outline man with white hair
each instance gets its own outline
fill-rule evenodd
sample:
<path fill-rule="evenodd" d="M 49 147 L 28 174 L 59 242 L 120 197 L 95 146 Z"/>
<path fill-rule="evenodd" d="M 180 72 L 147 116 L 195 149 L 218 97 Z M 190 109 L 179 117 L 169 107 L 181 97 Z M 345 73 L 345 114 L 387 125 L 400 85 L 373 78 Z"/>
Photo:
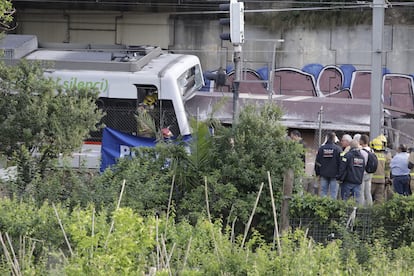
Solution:
<path fill-rule="evenodd" d="M 341 139 L 340 142 L 340 144 L 342 148 L 341 157 L 343 157 L 350 149 L 350 143 L 352 140 L 352 139 L 351 135 L 347 134 L 344 134 Z M 339 185 L 338 188 L 338 194 L 341 195 L 341 186 L 343 185 Z M 340 184 L 340 180 L 338 180 L 339 182 Z"/>
<path fill-rule="evenodd" d="M 341 139 L 340 144 L 341 142 L 342 150 L 343 150 L 342 155 L 345 155 L 350 149 L 350 144 L 353 139 L 352 138 L 349 134 L 344 134 Z"/>

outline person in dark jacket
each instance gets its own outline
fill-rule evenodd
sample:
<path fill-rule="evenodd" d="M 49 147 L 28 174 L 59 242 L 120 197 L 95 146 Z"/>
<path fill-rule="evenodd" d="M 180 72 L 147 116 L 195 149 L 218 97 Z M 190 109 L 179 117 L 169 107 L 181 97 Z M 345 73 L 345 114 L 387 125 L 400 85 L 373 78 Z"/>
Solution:
<path fill-rule="evenodd" d="M 329 195 L 332 199 L 336 199 L 338 191 L 338 183 L 336 179 L 338 177 L 339 167 L 341 160 L 341 155 L 342 150 L 339 146 L 334 143 L 337 138 L 335 133 L 332 132 L 327 135 L 327 139 L 326 143 L 319 148 L 316 156 L 315 163 L 315 173 L 317 177 L 319 177 L 321 188 L 321 196 L 325 197 Z"/>
<path fill-rule="evenodd" d="M 350 144 L 350 151 L 345 154 L 342 158 L 339 169 L 338 180 L 342 182 L 341 187 L 341 198 L 346 201 L 351 195 L 355 198 L 357 203 L 360 204 L 361 192 L 361 186 L 365 169 L 365 165 L 364 158 L 360 152 L 359 145 L 358 141 L 352 140 Z"/>

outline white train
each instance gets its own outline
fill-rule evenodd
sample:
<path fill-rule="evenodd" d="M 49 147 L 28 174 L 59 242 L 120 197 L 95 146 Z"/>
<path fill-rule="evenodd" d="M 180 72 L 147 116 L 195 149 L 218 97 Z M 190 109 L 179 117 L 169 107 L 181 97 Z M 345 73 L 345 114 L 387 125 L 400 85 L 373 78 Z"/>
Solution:
<path fill-rule="evenodd" d="M 7 35 L 0 43 L 5 54 L 3 58 L 7 63 L 14 63 L 21 59 L 44 61 L 50 65 L 45 70 L 45 75 L 51 77 L 59 84 L 66 88 L 73 88 L 92 87 L 99 90 L 98 106 L 107 113 L 102 122 L 107 126 L 131 134 L 137 134 L 137 124 L 134 115 L 138 107 L 143 103 L 151 105 L 151 113 L 158 128 L 168 127 L 174 135 L 190 135 L 190 128 L 186 112 L 184 108 L 184 102 L 192 97 L 204 84 L 199 58 L 193 55 L 175 54 L 164 51 L 157 47 L 143 46 L 107 45 L 73 44 L 59 43 L 40 44 L 35 36 L 29 35 Z M 72 166 L 84 165 L 89 168 L 99 168 L 101 135 L 101 131 L 91 134 L 91 138 L 86 140 L 81 150 L 73 154 Z"/>

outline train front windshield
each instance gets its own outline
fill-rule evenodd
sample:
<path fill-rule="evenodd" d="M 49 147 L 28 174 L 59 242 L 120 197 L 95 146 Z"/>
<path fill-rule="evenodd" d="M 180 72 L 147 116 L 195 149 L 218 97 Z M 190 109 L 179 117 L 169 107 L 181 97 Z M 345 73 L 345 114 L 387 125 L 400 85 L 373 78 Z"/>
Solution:
<path fill-rule="evenodd" d="M 204 84 L 203 76 L 201 70 L 200 65 L 195 65 L 184 72 L 178 79 L 178 85 L 184 100 L 187 100 L 193 96 L 195 92 L 199 90 Z"/>

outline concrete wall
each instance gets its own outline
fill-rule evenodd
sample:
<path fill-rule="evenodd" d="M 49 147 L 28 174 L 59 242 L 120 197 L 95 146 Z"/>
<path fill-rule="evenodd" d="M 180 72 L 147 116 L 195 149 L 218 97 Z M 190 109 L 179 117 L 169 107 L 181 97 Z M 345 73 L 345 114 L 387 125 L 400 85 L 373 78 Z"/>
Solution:
<path fill-rule="evenodd" d="M 207 19 L 202 16 L 184 19 L 182 16 L 159 13 L 148 14 L 127 12 L 116 12 L 23 10 L 17 12 L 16 19 L 18 23 L 17 33 L 38 35 L 39 41 L 50 42 L 114 43 L 136 45 L 156 45 L 179 52 L 196 54 L 200 57 L 204 69 L 213 69 L 232 64 L 232 45 L 219 39 L 221 28 L 216 19 Z M 243 46 L 243 57 L 244 66 L 256 69 L 263 66 L 290 67 L 301 68 L 308 63 L 318 63 L 325 65 L 353 64 L 358 69 L 369 69 L 371 61 L 371 26 L 363 26 L 311 29 L 299 27 L 283 33 L 277 32 L 269 32 L 265 26 L 252 26 L 246 21 L 246 42 Z M 394 73 L 414 73 L 413 47 L 414 39 L 413 32 L 414 26 L 403 25 L 385 26 L 384 41 L 384 66 Z M 285 42 L 278 42 L 282 37 Z"/>
<path fill-rule="evenodd" d="M 156 45 L 164 48 L 168 48 L 170 41 L 170 25 L 169 14 L 149 14 L 114 12 L 72 11 L 59 11 L 29 10 L 17 14 L 16 19 L 18 23 L 17 33 L 22 34 L 36 34 L 41 42 L 59 42 L 82 43 L 115 44 L 144 45 Z"/>

